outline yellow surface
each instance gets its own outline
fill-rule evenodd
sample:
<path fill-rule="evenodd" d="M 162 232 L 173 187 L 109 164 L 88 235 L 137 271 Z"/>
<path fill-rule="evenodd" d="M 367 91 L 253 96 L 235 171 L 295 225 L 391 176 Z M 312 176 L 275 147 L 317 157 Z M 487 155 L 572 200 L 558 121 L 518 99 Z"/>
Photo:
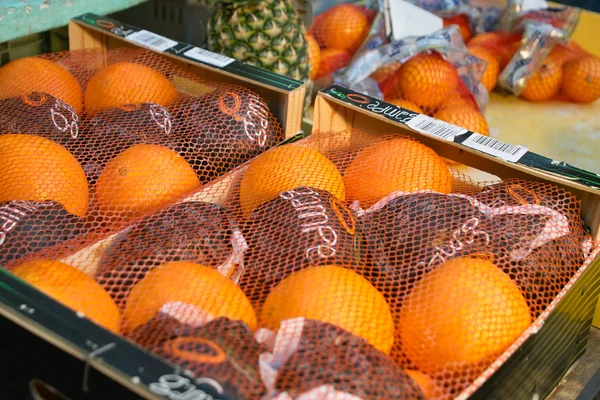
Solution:
<path fill-rule="evenodd" d="M 525 145 L 533 152 L 562 161 L 592 172 L 600 173 L 600 157 L 598 153 L 600 149 L 600 100 L 590 104 L 577 104 L 565 102 L 555 102 L 533 103 L 511 96 L 496 93 L 492 93 L 490 97 L 490 103 L 485 111 L 485 115 L 490 127 L 490 136 L 498 138 L 508 143 Z"/>

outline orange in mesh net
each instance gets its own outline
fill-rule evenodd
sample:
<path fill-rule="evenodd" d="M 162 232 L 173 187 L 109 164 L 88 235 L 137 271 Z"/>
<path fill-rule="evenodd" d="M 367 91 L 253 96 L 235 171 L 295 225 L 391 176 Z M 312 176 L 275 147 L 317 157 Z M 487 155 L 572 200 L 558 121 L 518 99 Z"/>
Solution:
<path fill-rule="evenodd" d="M 198 326 L 218 317 L 227 317 L 233 320 L 240 320 L 246 323 L 251 330 L 256 329 L 256 317 L 253 309 L 243 292 L 229 279 L 214 269 L 203 265 L 182 261 L 168 262 L 152 270 L 130 290 L 123 313 L 124 332 L 130 332 L 152 319 L 157 312 L 161 311 L 185 323 Z"/>
<path fill-rule="evenodd" d="M 566 62 L 563 67 L 563 73 L 562 90 L 571 101 L 582 103 L 588 103 L 600 98 L 600 59 L 592 55 L 587 57 L 577 58 Z"/>
<path fill-rule="evenodd" d="M 351 270 L 338 266 L 326 266 L 310 267 L 291 274 L 271 290 L 262 307 L 260 322 L 262 326 L 276 330 L 282 321 L 297 317 L 303 317 L 330 323 L 366 340 L 377 349 L 387 354 L 391 349 L 394 338 L 394 325 L 389 308 L 383 296 L 367 280 Z M 323 290 L 317 282 L 327 283 L 327 290 Z"/>
<path fill-rule="evenodd" d="M 470 26 L 470 22 L 468 16 L 464 14 L 460 14 L 450 17 L 443 18 L 443 25 L 444 27 L 452 25 L 456 25 L 460 28 L 460 32 L 463 39 L 464 43 L 468 42 L 472 36 L 472 31 Z"/>
<path fill-rule="evenodd" d="M 341 175 L 332 162 L 319 152 L 311 149 L 293 145 L 277 147 L 257 157 L 249 163 L 248 168 L 241 181 L 239 194 L 240 198 L 240 204 L 245 216 L 249 216 L 257 206 L 278 196 L 281 192 L 301 186 L 306 186 L 329 191 L 338 199 L 345 200 L 346 196 L 343 179 Z"/>
<path fill-rule="evenodd" d="M 148 66 L 130 62 L 120 62 L 108 66 L 100 70 L 90 79 L 85 90 L 85 102 L 86 112 L 92 114 L 105 109 L 120 107 L 126 105 L 148 102 L 166 106 L 170 105 L 177 98 L 177 92 L 174 86 L 164 75 Z"/>
<path fill-rule="evenodd" d="M 72 106 L 79 114 L 82 110 L 82 89 L 77 79 L 64 67 L 52 61 L 41 58 L 28 57 L 12 61 L 0 68 L 0 99 L 4 99 L 25 96 L 32 92 L 42 92 L 53 96 Z"/>
<path fill-rule="evenodd" d="M 18 134 L 5 134 L 0 136 L 0 201 L 25 200 L 42 202 L 48 200 L 55 201 L 64 206 L 66 210 L 73 214 L 83 217 L 87 213 L 89 198 L 88 186 L 84 171 L 74 156 L 63 147 L 52 141 L 39 136 Z"/>
<path fill-rule="evenodd" d="M 424 399 L 429 399 L 433 398 L 438 394 L 437 390 L 435 383 L 432 378 L 421 372 L 417 370 L 405 370 L 406 374 L 410 376 L 415 382 L 419 387 L 423 393 Z"/>
<path fill-rule="evenodd" d="M 452 176 L 445 162 L 431 149 L 413 140 L 403 139 L 387 140 L 369 146 L 360 152 L 349 165 L 344 174 L 344 182 L 346 189 L 348 202 L 358 200 L 363 207 L 368 207 L 387 195 L 395 191 L 412 192 L 423 190 L 434 190 L 444 193 L 452 192 Z"/>
<path fill-rule="evenodd" d="M 116 305 L 109 295 L 94 279 L 72 266 L 58 261 L 46 260 L 34 260 L 22 264 L 15 268 L 11 272 L 44 293 L 74 310 L 82 313 L 92 321 L 114 332 L 119 332 L 120 315 Z"/>
<path fill-rule="evenodd" d="M 491 262 L 477 258 L 462 257 L 449 260 L 424 276 L 412 289 L 403 302 L 400 313 L 400 330 L 399 335 L 403 350 L 411 362 L 421 371 L 432 374 L 470 367 L 484 361 L 490 362 L 516 340 L 531 323 L 530 309 L 519 289 L 503 271 Z"/>
<path fill-rule="evenodd" d="M 556 56 L 551 53 L 543 59 L 541 63 L 527 81 L 520 94 L 520 97 L 527 100 L 537 102 L 550 100 L 552 98 L 558 93 L 562 83 L 563 77 L 563 72 L 559 60 L 555 58 Z"/>
<path fill-rule="evenodd" d="M 487 136 L 489 135 L 489 126 L 483 115 L 477 110 L 467 105 L 466 106 L 448 107 L 444 107 L 434 115 L 435 118 L 467 129 Z"/>
<path fill-rule="evenodd" d="M 443 59 L 439 54 L 435 53 L 428 54 L 420 53 L 408 60 L 386 83 L 383 91 L 385 99 L 391 99 L 400 97 L 415 103 L 427 113 L 440 106 L 444 101 L 455 89 L 459 83 L 460 79 L 456 70 L 453 65 Z"/>
<path fill-rule="evenodd" d="M 385 83 L 402 65 L 402 63 L 395 61 L 389 63 L 378 69 L 370 75 L 370 78 L 374 79 L 381 88 L 385 87 Z"/>
<path fill-rule="evenodd" d="M 486 88 L 490 92 L 495 88 L 498 80 L 499 73 L 501 72 L 500 68 L 500 64 L 498 60 L 497 55 L 491 50 L 487 49 L 483 47 L 473 47 L 469 48 L 469 52 L 476 57 L 486 62 L 486 68 L 482 78 L 481 82 Z"/>
<path fill-rule="evenodd" d="M 352 56 L 347 50 L 341 49 L 326 48 L 320 51 L 320 61 L 318 70 L 318 74 L 316 75 L 315 79 L 325 76 L 338 70 L 346 66 L 351 61 Z"/>
<path fill-rule="evenodd" d="M 565 45 L 560 43 L 555 44 L 550 52 L 559 65 L 562 66 L 567 62 L 572 60 L 586 57 L 590 55 L 578 45 L 574 41 L 570 41 L 569 43 Z"/>
<path fill-rule="evenodd" d="M 473 36 L 468 43 L 468 49 L 470 50 L 477 47 L 487 48 L 495 53 L 499 62 L 499 69 L 503 70 L 510 61 L 514 55 L 519 50 L 522 35 L 520 34 L 501 32 L 486 32 Z"/>
<path fill-rule="evenodd" d="M 413 103 L 407 100 L 401 99 L 390 99 L 392 100 L 388 100 L 388 102 L 396 105 L 409 110 L 412 111 L 419 113 L 424 113 L 422 109 L 420 107 Z"/>
<path fill-rule="evenodd" d="M 127 216 L 138 216 L 167 205 L 182 196 L 191 192 L 200 186 L 200 182 L 192 167 L 180 156 L 174 151 L 164 146 L 145 144 L 137 144 L 126 150 L 108 162 L 98 179 L 96 187 L 96 198 L 102 211 L 106 213 L 115 213 Z"/>
<path fill-rule="evenodd" d="M 364 12 L 359 7 L 349 4 L 341 4 L 333 7 L 316 17 L 310 29 L 310 33 L 314 35 L 322 46 L 326 48 L 346 50 L 351 53 L 357 50 L 367 36 L 370 24 L 368 19 Z"/>
<path fill-rule="evenodd" d="M 316 78 L 319 74 L 319 67 L 321 58 L 320 53 L 321 51 L 319 45 L 313 35 L 307 34 L 305 37 L 308 44 L 308 54 L 310 69 L 310 79 L 312 80 Z"/>

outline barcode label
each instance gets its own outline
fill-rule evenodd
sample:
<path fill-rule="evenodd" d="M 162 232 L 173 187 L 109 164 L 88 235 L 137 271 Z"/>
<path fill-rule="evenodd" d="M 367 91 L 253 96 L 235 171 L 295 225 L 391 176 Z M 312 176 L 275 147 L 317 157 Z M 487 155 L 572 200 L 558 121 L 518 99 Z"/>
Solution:
<path fill-rule="evenodd" d="M 192 49 L 185 52 L 184 55 L 193 59 L 216 66 L 220 68 L 224 67 L 236 60 L 229 57 L 196 47 Z"/>
<path fill-rule="evenodd" d="M 154 50 L 162 52 L 178 44 L 178 42 L 145 30 L 140 30 L 129 35 L 125 37 L 126 40 L 143 45 L 143 46 L 148 47 Z"/>
<path fill-rule="evenodd" d="M 469 147 L 503 159 L 510 162 L 517 162 L 522 156 L 526 154 L 528 150 L 527 147 L 520 145 L 512 145 L 484 135 L 474 133 L 461 144 Z"/>
<path fill-rule="evenodd" d="M 419 132 L 441 138 L 452 142 L 454 137 L 469 130 L 438 120 L 434 119 L 425 115 L 419 114 L 408 122 L 407 121 L 407 126 Z"/>

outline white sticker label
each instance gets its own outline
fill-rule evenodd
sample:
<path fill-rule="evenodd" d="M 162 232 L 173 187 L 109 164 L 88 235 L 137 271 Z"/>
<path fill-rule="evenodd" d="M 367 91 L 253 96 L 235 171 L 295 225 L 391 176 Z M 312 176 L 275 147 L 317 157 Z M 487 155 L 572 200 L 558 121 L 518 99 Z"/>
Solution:
<path fill-rule="evenodd" d="M 393 40 L 397 41 L 410 36 L 424 36 L 443 28 L 443 19 L 407 1 L 401 0 L 389 0 L 389 15 Z"/>
<path fill-rule="evenodd" d="M 452 142 L 455 136 L 468 132 L 468 130 L 421 114 L 419 114 L 406 123 L 407 126 L 417 131 L 428 135 L 438 137 Z"/>
<path fill-rule="evenodd" d="M 154 50 L 162 52 L 178 44 L 178 42 L 145 30 L 140 30 L 129 35 L 125 37 L 126 40 L 143 45 L 143 46 L 148 47 Z"/>
<path fill-rule="evenodd" d="M 528 150 L 527 147 L 520 145 L 511 145 L 493 138 L 476 133 L 474 133 L 461 144 L 466 146 L 500 158 L 510 162 L 517 162 L 522 156 L 526 154 Z"/>
<path fill-rule="evenodd" d="M 220 54 L 214 53 L 210 51 L 196 47 L 192 49 L 185 52 L 184 55 L 202 62 L 210 64 L 216 66 L 220 68 L 224 67 L 236 60 Z"/>

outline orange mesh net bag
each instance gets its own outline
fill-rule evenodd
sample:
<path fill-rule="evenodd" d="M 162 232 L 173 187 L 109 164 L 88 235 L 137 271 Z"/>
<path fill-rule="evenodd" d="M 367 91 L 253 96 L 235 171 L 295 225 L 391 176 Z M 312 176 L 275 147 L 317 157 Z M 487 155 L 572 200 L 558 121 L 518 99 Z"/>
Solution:
<path fill-rule="evenodd" d="M 336 82 L 362 93 L 379 98 L 413 112 L 425 114 L 484 135 L 489 135 L 489 126 L 483 114 L 488 101 L 488 91 L 496 84 L 488 81 L 488 65 L 486 61 L 470 54 L 462 39 L 458 26 L 453 25 L 441 29 L 428 35 L 409 37 L 366 51 L 353 61 L 347 69 L 336 76 Z"/>
<path fill-rule="evenodd" d="M 360 52 L 373 35 L 380 35 L 380 23 L 373 24 L 379 12 L 373 5 L 367 6 L 351 3 L 337 4 L 315 16 L 308 31 L 307 38 L 309 45 L 309 56 L 311 64 L 311 80 L 331 79 L 331 74 L 346 67 L 356 54 Z"/>
<path fill-rule="evenodd" d="M 90 219 L 79 196 L 50 200 L 6 201 L 1 216 L 13 215 L 0 250 L 3 266 L 35 287 L 98 324 L 133 341 L 198 377 L 216 380 L 233 398 L 262 399 L 368 399 L 373 398 L 450 399 L 462 392 L 506 351 L 513 351 L 529 332 L 530 326 L 553 301 L 596 247 L 580 217 L 580 202 L 569 193 L 552 185 L 518 180 L 479 184 L 453 169 L 431 149 L 413 139 L 392 133 L 376 136 L 359 130 L 317 134 L 298 142 L 276 146 L 165 205 L 128 220 L 126 209 Z M 26 149 L 44 147 L 43 155 L 68 151 L 43 136 L 5 133 L 0 138 L 35 138 Z M 82 188 L 92 184 L 73 155 L 56 165 L 77 166 L 77 182 Z M 12 188 L 0 181 L 2 194 Z M 109 161 L 96 180 L 99 186 Z"/>
<path fill-rule="evenodd" d="M 243 163 L 284 139 L 282 128 L 262 98 L 247 88 L 230 84 L 205 81 L 152 52 L 136 49 L 116 49 L 104 53 L 97 51 L 73 51 L 17 60 L 0 68 L 0 148 L 3 171 L 0 178 L 0 204 L 10 222 L 4 245 L 7 254 L 1 260 L 7 262 L 62 241 L 74 240 L 87 230 L 120 230 L 130 220 L 155 211 L 177 201 L 207 182 Z M 24 240 L 33 233 L 40 235 L 37 242 Z"/>
<path fill-rule="evenodd" d="M 556 100 L 580 103 L 591 103 L 600 97 L 600 58 L 586 51 L 570 38 L 579 18 L 580 10 L 572 6 L 561 9 L 535 10 L 519 15 L 513 28 L 514 34 L 522 35 L 521 42 L 513 47 L 513 56 L 505 65 L 499 77 L 499 83 L 502 88 L 528 101 L 537 102 Z"/>

